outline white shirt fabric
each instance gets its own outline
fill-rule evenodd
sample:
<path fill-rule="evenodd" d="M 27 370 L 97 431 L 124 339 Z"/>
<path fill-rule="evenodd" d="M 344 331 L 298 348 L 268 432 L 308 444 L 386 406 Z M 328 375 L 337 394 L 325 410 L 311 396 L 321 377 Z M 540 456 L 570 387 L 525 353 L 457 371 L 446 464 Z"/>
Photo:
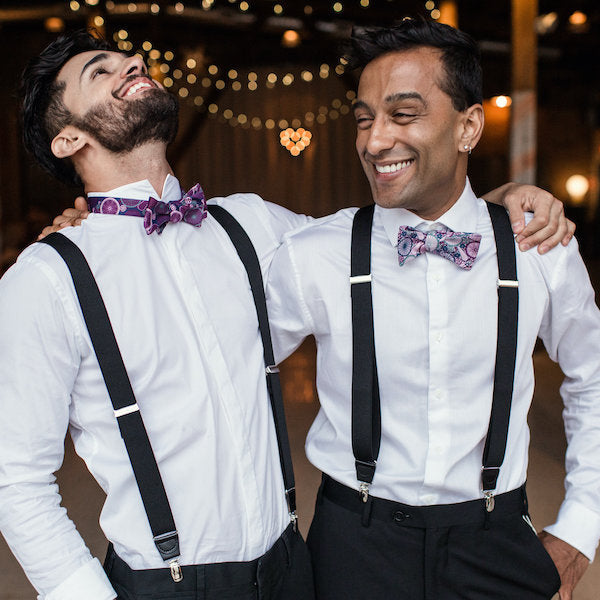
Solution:
<path fill-rule="evenodd" d="M 179 534 L 182 565 L 251 560 L 265 553 L 289 523 L 277 443 L 265 381 L 262 347 L 253 300 L 245 270 L 227 234 L 209 214 L 199 229 L 184 223 L 169 224 L 161 235 L 146 235 L 141 218 L 93 214 L 79 227 L 61 230 L 84 252 L 102 293 L 155 455 Z M 66 265 L 52 247 L 33 243 L 0 282 L 0 529 L 42 600 L 102 600 L 116 597 L 97 559 L 93 558 L 63 509 L 53 473 L 62 465 L 65 433 L 69 428 L 76 450 L 107 495 L 99 523 L 119 556 L 134 569 L 165 568 L 156 547 Z M 305 223 L 307 219 L 247 193 L 212 200 L 236 216 L 254 242 L 265 278 L 272 256 L 284 232 Z M 168 175 L 160 197 L 145 180 L 103 194 L 144 200 L 151 195 L 168 201 L 182 197 L 178 180 Z"/>
<path fill-rule="evenodd" d="M 376 472 L 370 494 L 414 505 L 454 503 L 482 497 L 480 480 L 483 448 L 490 416 L 497 333 L 497 258 L 491 223 L 484 201 L 476 198 L 468 183 L 458 202 L 437 221 L 455 230 L 482 234 L 479 253 L 471 272 L 429 252 L 399 267 L 397 253 L 398 226 L 432 227 L 407 210 L 375 208 L 372 238 L 372 284 L 376 354 L 381 397 L 382 437 Z M 498 481 L 497 494 L 517 488 L 526 480 L 529 437 L 527 418 L 534 387 L 532 352 L 539 334 L 553 360 L 558 361 L 566 377 L 561 389 L 568 442 L 566 496 L 556 523 L 547 529 L 593 559 L 600 532 L 600 312 L 594 303 L 594 292 L 574 240 L 566 247 L 559 246 L 546 254 L 516 252 L 519 284 L 519 327 L 515 384 L 506 455 Z M 351 443 L 352 328 L 349 274 L 352 219 L 357 209 L 345 209 L 286 236 L 272 263 L 268 287 L 269 309 L 278 360 L 288 355 L 306 335 L 314 334 L 317 346 L 317 387 L 321 408 L 307 436 L 306 450 L 309 460 L 326 474 L 349 487 L 358 489 Z"/>

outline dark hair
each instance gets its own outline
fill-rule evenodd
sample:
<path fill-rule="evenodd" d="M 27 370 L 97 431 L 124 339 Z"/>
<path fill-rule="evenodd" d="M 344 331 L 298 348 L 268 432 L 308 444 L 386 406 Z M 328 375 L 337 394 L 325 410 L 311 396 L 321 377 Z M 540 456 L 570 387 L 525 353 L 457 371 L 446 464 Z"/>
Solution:
<path fill-rule="evenodd" d="M 23 136 L 25 146 L 41 166 L 54 176 L 65 183 L 80 184 L 81 180 L 75 170 L 71 161 L 60 159 L 54 156 L 51 150 L 51 141 L 64 127 L 70 124 L 73 116 L 63 103 L 65 84 L 57 82 L 57 75 L 66 62 L 78 54 L 93 50 L 110 50 L 112 46 L 83 29 L 69 34 L 62 35 L 44 49 L 39 56 L 31 60 L 23 73 L 21 81 Z"/>
<path fill-rule="evenodd" d="M 439 84 L 440 88 L 450 97 L 454 108 L 459 111 L 464 111 L 471 105 L 482 102 L 482 76 L 479 50 L 475 41 L 467 34 L 447 25 L 422 19 L 407 18 L 395 26 L 387 28 L 380 27 L 361 29 L 355 28 L 344 52 L 344 58 L 348 63 L 346 69 L 362 68 L 379 56 L 391 52 L 404 51 L 420 47 L 431 47 L 441 50 L 445 77 Z"/>

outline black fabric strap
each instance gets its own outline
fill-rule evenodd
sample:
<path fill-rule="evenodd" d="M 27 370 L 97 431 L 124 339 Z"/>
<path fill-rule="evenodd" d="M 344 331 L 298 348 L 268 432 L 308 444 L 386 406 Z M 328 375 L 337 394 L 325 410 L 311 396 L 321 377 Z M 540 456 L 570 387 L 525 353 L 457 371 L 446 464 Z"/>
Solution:
<path fill-rule="evenodd" d="M 381 425 L 378 378 L 375 352 L 372 299 L 370 275 L 371 271 L 371 232 L 374 209 L 374 204 L 359 209 L 354 218 L 352 232 L 351 263 L 351 286 L 353 345 L 352 404 L 352 444 L 358 481 L 367 484 L 372 483 L 375 472 L 381 437 Z"/>
<path fill-rule="evenodd" d="M 504 208 L 495 204 L 487 203 L 488 210 L 491 218 L 496 244 L 499 276 L 498 287 L 498 329 L 493 398 L 490 422 L 483 455 L 482 485 L 484 492 L 494 490 L 505 453 L 512 400 L 517 344 L 518 316 L 518 295 L 515 242 L 508 214 Z"/>
<path fill-rule="evenodd" d="M 163 560 L 171 560 L 180 555 L 178 535 L 164 487 L 145 427 L 142 419 L 102 297 L 86 259 L 75 243 L 59 233 L 53 233 L 40 241 L 53 247 L 63 258 L 71 274 L 84 318 L 116 416 L 118 424 L 131 464 L 157 548 Z"/>
<path fill-rule="evenodd" d="M 296 522 L 296 494 L 292 460 L 285 417 L 282 392 L 278 369 L 275 364 L 270 328 L 268 318 L 263 280 L 259 261 L 253 245 L 245 230 L 229 212 L 220 206 L 208 204 L 207 208 L 212 217 L 216 219 L 229 236 L 247 272 L 255 304 L 263 346 L 267 385 L 273 414 L 279 450 L 279 454 L 289 511 L 293 521 Z"/>
<path fill-rule="evenodd" d="M 482 462 L 482 487 L 484 492 L 494 491 L 505 453 L 513 390 L 517 340 L 518 310 L 518 295 L 515 246 L 511 225 L 505 209 L 493 204 L 488 204 L 496 241 L 499 276 L 498 285 L 498 335 L 492 409 Z M 357 470 L 357 480 L 370 483 L 374 475 L 381 434 L 379 398 L 374 340 L 371 281 L 352 283 L 353 368 L 352 403 L 352 441 Z M 353 222 L 351 260 L 351 277 L 370 274 L 370 242 L 374 204 L 357 211 Z"/>

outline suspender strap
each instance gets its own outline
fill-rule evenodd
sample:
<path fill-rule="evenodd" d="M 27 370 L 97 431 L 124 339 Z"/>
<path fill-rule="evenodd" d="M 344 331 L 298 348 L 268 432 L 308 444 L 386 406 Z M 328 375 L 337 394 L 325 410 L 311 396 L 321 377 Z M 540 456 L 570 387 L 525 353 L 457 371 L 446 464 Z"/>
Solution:
<path fill-rule="evenodd" d="M 495 490 L 500 468 L 504 458 L 507 438 L 513 390 L 517 342 L 518 316 L 518 286 L 514 237 L 507 212 L 503 207 L 488 203 L 487 207 L 490 214 L 496 242 L 499 278 L 497 283 L 498 293 L 498 329 L 496 359 L 492 408 L 488 433 L 483 454 L 482 487 L 486 498 L 490 498 Z"/>
<path fill-rule="evenodd" d="M 381 434 L 381 424 L 378 380 L 375 351 L 371 283 L 371 232 L 374 209 L 374 204 L 359 209 L 354 218 L 352 232 L 351 265 L 351 290 L 353 341 L 352 404 L 352 442 L 357 476 L 363 501 L 367 503 L 369 486 L 373 481 L 380 444 Z"/>
<path fill-rule="evenodd" d="M 70 271 L 83 314 L 119 427 L 133 470 L 157 549 L 164 561 L 178 558 L 180 553 L 178 535 L 158 467 L 143 422 L 102 297 L 86 259 L 76 244 L 66 237 L 54 232 L 40 241 L 54 248 L 62 257 Z M 175 581 L 178 566 L 175 561 L 170 567 Z"/>
<path fill-rule="evenodd" d="M 371 482 L 374 474 L 381 434 L 379 394 L 374 346 L 373 317 L 370 268 L 370 240 L 374 205 L 358 210 L 353 223 L 351 261 L 353 346 L 352 426 L 352 440 L 359 482 Z M 496 241 L 499 277 L 497 282 L 498 292 L 498 336 L 492 406 L 490 420 L 482 462 L 482 487 L 486 501 L 486 509 L 489 513 L 494 507 L 494 491 L 505 453 L 513 390 L 517 343 L 518 287 L 514 239 L 508 216 L 504 208 L 492 204 L 488 204 Z M 369 480 L 362 479 L 365 473 Z"/>
<path fill-rule="evenodd" d="M 208 204 L 207 208 L 212 217 L 216 219 L 229 236 L 246 270 L 254 299 L 263 346 L 267 386 L 269 394 L 278 443 L 280 460 L 289 512 L 293 523 L 297 528 L 296 498 L 293 468 L 284 410 L 282 391 L 279 375 L 279 370 L 275 364 L 262 275 L 259 261 L 253 245 L 245 230 L 229 212 L 220 206 Z"/>

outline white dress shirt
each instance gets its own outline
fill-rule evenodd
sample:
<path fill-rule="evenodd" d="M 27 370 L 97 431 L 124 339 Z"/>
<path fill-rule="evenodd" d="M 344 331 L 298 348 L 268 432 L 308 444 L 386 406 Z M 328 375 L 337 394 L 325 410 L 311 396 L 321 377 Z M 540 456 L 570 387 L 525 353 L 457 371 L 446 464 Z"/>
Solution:
<path fill-rule="evenodd" d="M 372 282 L 376 354 L 381 397 L 382 437 L 372 495 L 415 505 L 452 503 L 481 498 L 482 453 L 490 416 L 497 333 L 497 258 L 491 223 L 484 201 L 476 198 L 468 183 L 458 202 L 437 221 L 455 230 L 482 234 L 479 253 L 471 272 L 461 269 L 445 258 L 427 253 L 399 267 L 397 255 L 398 226 L 432 226 L 405 209 L 375 209 L 372 239 Z M 556 523 L 547 529 L 593 559 L 600 532 L 600 312 L 594 302 L 594 292 L 574 240 L 566 247 L 559 246 L 544 255 L 517 252 L 519 291 L 519 328 L 515 384 L 506 455 L 498 481 L 497 494 L 517 488 L 526 480 L 529 438 L 527 419 L 534 387 L 532 352 L 538 335 L 542 338 L 551 358 L 559 363 L 566 377 L 561 389 L 568 442 L 566 496 Z M 311 463 L 344 485 L 358 489 L 351 443 L 352 330 L 349 274 L 351 227 L 356 209 L 345 209 L 286 236 L 272 263 L 268 283 L 269 308 L 278 360 L 288 355 L 306 335 L 314 334 L 317 346 L 317 387 L 321 408 L 307 436 L 306 451 Z"/>
<path fill-rule="evenodd" d="M 103 296 L 154 452 L 179 534 L 182 565 L 251 560 L 263 554 L 281 534 L 289 522 L 277 444 L 265 380 L 262 348 L 253 300 L 245 270 L 227 234 L 210 215 L 199 229 L 184 223 L 167 225 L 162 234 L 146 235 L 141 218 L 93 214 L 79 227 L 61 230 L 84 252 Z M 65 433 L 69 428 L 76 450 L 107 495 L 100 519 L 101 527 L 120 557 L 134 569 L 166 567 L 156 548 L 134 477 L 66 265 L 51 247 L 33 243 L 0 282 L 0 529 L 40 596 L 48 600 L 102 600 L 116 597 L 97 559 L 93 558 L 63 509 L 53 473 L 62 465 Z M 241 222 L 255 244 L 265 278 L 271 260 L 284 232 L 305 223 L 307 219 L 246 193 L 212 200 L 230 211 Z M 146 180 L 103 194 L 144 200 L 151 195 L 168 201 L 182 197 L 178 180 L 168 175 L 160 197 Z"/>

